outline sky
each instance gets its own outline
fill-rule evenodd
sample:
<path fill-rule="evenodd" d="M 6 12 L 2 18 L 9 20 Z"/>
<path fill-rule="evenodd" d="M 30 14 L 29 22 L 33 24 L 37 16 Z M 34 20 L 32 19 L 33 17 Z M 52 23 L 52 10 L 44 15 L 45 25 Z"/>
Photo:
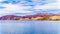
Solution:
<path fill-rule="evenodd" d="M 27 15 L 31 14 L 42 13 L 60 13 L 60 0 L 0 0 L 0 16 L 8 15 L 12 15 L 10 14 L 15 15 L 17 15 L 23 14 L 21 15 L 25 14 L 25 15 L 29 14 Z M 21 14 L 19 14 L 19 13 L 20 13 Z"/>

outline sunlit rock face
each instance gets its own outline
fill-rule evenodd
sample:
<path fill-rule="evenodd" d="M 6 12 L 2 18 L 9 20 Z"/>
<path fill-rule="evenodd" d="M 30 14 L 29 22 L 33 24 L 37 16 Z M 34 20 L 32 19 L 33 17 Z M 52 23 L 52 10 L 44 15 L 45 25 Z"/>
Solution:
<path fill-rule="evenodd" d="M 60 12 L 60 7 L 59 3 L 60 5 L 60 0 L 0 0 L 0 18 L 1 16 L 10 15 L 23 16 L 30 15 L 39 14 L 37 13 L 47 14 L 51 13 L 52 14 L 59 14 Z"/>

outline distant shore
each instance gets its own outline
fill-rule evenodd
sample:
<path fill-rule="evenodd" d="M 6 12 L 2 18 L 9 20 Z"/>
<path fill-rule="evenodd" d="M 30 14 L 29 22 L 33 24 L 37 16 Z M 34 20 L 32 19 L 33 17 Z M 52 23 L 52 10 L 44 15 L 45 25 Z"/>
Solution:
<path fill-rule="evenodd" d="M 0 20 L 60 20 L 60 14 L 35 14 L 33 15 L 21 16 L 9 15 L 4 16 L 0 17 Z"/>

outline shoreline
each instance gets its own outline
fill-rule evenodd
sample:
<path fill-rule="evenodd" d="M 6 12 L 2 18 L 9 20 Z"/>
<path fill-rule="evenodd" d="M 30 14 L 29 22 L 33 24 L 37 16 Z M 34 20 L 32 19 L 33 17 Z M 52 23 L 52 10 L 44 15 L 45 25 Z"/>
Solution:
<path fill-rule="evenodd" d="M 21 16 L 9 15 L 4 16 L 0 17 L 0 20 L 60 20 L 60 14 L 35 14 L 33 15 Z"/>

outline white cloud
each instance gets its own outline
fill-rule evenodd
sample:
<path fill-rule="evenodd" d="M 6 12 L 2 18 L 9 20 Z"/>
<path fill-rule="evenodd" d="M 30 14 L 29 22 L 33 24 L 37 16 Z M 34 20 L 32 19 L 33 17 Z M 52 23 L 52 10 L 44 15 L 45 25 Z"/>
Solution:
<path fill-rule="evenodd" d="M 18 11 L 21 12 L 25 11 L 26 12 L 25 10 L 29 10 L 28 9 L 32 7 L 30 6 L 21 6 L 10 4 L 4 4 L 0 5 L 0 6 L 7 7 L 3 9 L 0 9 L 2 11 L 11 11 L 9 12 L 13 11 L 12 12 Z"/>
<path fill-rule="evenodd" d="M 8 14 L 19 13 L 31 13 L 33 12 L 29 10 L 27 10 L 31 8 L 31 6 L 23 6 L 19 5 L 7 4 L 1 4 L 0 6 L 7 7 L 3 9 L 0 9 L 0 15 Z"/>
<path fill-rule="evenodd" d="M 15 5 L 11 4 L 0 4 L 0 6 L 3 6 L 7 8 L 1 9 L 0 10 L 0 15 L 3 15 L 15 13 L 32 13 L 34 11 L 27 10 L 33 7 L 29 6 L 24 6 L 16 4 Z M 60 9 L 60 0 L 57 0 L 57 2 L 49 3 L 45 5 L 35 5 L 33 9 L 38 9 L 36 10 L 40 9 L 44 10 L 49 9 Z M 1 1 L 3 0 L 0 0 Z"/>
<path fill-rule="evenodd" d="M 19 5 L 21 6 L 10 4 L 5 4 L 1 5 L 7 8 L 4 9 L 1 9 L 1 11 L 5 11 L 8 12 L 6 11 L 14 12 L 18 11 L 16 12 L 21 12 L 25 11 L 26 13 L 26 9 L 27 11 L 30 7 L 31 9 L 31 6 L 23 6 Z"/>
<path fill-rule="evenodd" d="M 60 0 L 57 0 L 56 2 L 45 4 L 47 5 L 36 5 L 34 9 L 44 9 L 42 10 L 51 9 L 60 9 Z"/>

